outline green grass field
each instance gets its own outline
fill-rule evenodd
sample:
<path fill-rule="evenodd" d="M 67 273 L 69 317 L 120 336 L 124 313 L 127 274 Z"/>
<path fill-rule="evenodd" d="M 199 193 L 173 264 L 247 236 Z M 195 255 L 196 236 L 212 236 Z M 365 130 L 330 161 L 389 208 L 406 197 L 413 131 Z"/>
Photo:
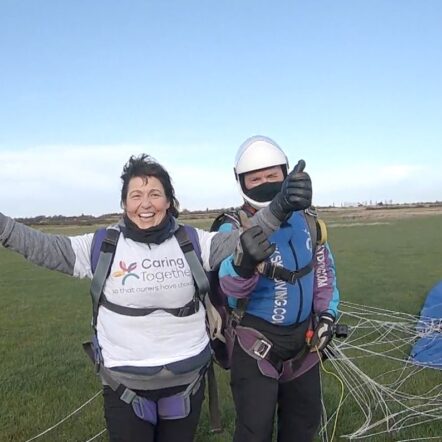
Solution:
<path fill-rule="evenodd" d="M 0 248 L 0 441 L 25 441 L 56 423 L 89 399 L 100 390 L 100 384 L 82 350 L 81 343 L 89 339 L 90 305 L 87 280 L 81 281 L 28 264 L 22 257 Z M 417 314 L 429 289 L 442 278 L 442 216 L 390 220 L 387 224 L 344 226 L 329 228 L 330 242 L 334 253 L 342 298 L 357 303 Z M 100 396 L 79 413 L 38 441 L 86 441 L 104 428 Z M 225 430 L 224 434 L 213 436 L 208 434 L 208 414 L 204 409 L 196 441 L 231 441 L 234 417 L 226 373 L 219 373 L 221 400 Z M 442 423 L 440 419 L 436 424 L 420 426 L 388 437 L 370 438 L 370 441 L 400 440 L 410 438 L 442 436 Z M 350 405 L 342 409 L 337 425 L 337 435 L 345 434 L 359 427 L 361 416 Z M 336 380 L 325 374 L 325 399 L 330 412 L 337 406 L 339 390 Z M 414 387 L 417 392 L 439 384 L 442 377 L 440 372 L 427 370 Z M 50 230 L 65 234 L 79 233 L 77 229 L 62 228 Z M 208 221 L 200 221 L 198 227 L 207 226 Z M 381 368 L 385 362 L 380 359 L 377 363 Z M 105 441 L 106 437 L 102 436 L 96 440 Z"/>

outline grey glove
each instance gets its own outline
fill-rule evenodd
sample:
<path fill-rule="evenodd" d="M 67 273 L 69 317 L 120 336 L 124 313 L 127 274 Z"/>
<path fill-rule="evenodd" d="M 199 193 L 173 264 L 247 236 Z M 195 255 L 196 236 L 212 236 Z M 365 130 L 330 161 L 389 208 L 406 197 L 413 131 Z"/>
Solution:
<path fill-rule="evenodd" d="M 270 203 L 269 207 L 271 211 L 281 222 L 286 220 L 291 214 L 294 211 L 304 210 L 311 206 L 312 198 L 312 185 L 310 177 L 307 173 L 303 171 L 305 167 L 305 160 L 300 160 L 293 170 L 285 179 L 282 185 L 281 190 L 273 199 Z"/>
<path fill-rule="evenodd" d="M 254 274 L 257 265 L 273 254 L 275 250 L 275 244 L 271 244 L 268 240 L 261 227 L 257 225 L 244 230 L 240 237 L 240 241 L 234 254 L 233 267 L 240 277 L 249 278 Z"/>
<path fill-rule="evenodd" d="M 310 342 L 311 351 L 321 351 L 325 349 L 332 339 L 333 336 L 335 319 L 331 314 L 327 313 L 322 313 L 319 317 L 319 319 Z"/>

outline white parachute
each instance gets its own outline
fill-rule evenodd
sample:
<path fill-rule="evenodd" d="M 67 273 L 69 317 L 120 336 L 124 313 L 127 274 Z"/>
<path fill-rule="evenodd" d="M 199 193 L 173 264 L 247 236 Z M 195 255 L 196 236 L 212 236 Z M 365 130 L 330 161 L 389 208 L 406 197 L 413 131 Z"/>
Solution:
<path fill-rule="evenodd" d="M 442 390 L 441 377 L 442 371 L 417 364 L 409 358 L 410 348 L 418 338 L 441 331 L 441 323 L 433 321 L 431 327 L 424 329 L 415 327 L 421 318 L 408 314 L 349 302 L 340 301 L 341 314 L 340 321 L 349 325 L 348 337 L 342 340 L 334 339 L 329 348 L 325 352 L 328 359 L 323 365 L 326 371 L 323 375 L 325 396 L 323 414 L 323 422 L 320 432 L 323 441 L 328 442 L 335 440 L 336 424 L 340 422 L 344 410 L 352 415 L 351 426 L 347 434 L 339 434 L 338 437 L 353 440 L 383 441 L 392 440 L 399 442 L 442 440 Z M 342 383 L 341 399 L 332 401 L 338 405 L 331 407 L 328 403 L 327 391 L 334 380 L 327 378 L 330 367 Z M 98 396 L 99 392 L 56 424 L 26 442 L 31 442 L 55 429 L 67 420 L 80 412 Z M 418 428 L 429 428 L 430 424 L 434 435 L 427 430 L 424 437 Z M 95 440 L 106 432 L 104 428 L 88 441 Z M 416 427 L 415 436 L 408 436 L 412 427 Z"/>
<path fill-rule="evenodd" d="M 352 440 L 393 440 L 398 441 L 433 440 L 442 440 L 442 370 L 419 365 L 409 357 L 411 347 L 417 339 L 441 331 L 441 323 L 433 321 L 431 327 L 417 330 L 416 325 L 421 318 L 409 314 L 342 301 L 340 305 L 342 314 L 340 322 L 349 324 L 349 336 L 343 341 L 335 339 L 326 351 L 329 363 L 345 386 L 344 393 L 339 408 L 352 409 L 354 427 L 349 433 L 340 436 Z M 328 415 L 324 415 L 321 433 L 323 441 L 330 441 L 328 429 L 339 419 L 339 409 Z M 424 424 L 428 430 L 429 424 L 436 433 L 420 438 Z M 402 438 L 401 434 L 411 427 L 416 427 L 414 432 L 406 431 L 417 435 L 407 438 Z"/>

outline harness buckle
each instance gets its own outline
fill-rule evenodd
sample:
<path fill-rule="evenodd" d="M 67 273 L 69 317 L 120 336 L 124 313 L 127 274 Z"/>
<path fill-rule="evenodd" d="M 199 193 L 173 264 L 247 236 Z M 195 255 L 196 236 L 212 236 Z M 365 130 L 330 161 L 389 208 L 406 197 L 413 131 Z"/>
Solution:
<path fill-rule="evenodd" d="M 262 275 L 270 278 L 271 276 L 272 265 L 268 262 L 264 261 L 260 263 L 258 267 L 258 272 Z"/>
<path fill-rule="evenodd" d="M 183 317 L 188 316 L 195 313 L 199 311 L 199 299 L 195 298 L 194 298 L 192 303 L 183 307 L 181 307 L 177 313 L 176 317 Z"/>
<path fill-rule="evenodd" d="M 189 315 L 189 310 L 194 306 L 187 306 L 180 308 L 180 310 L 178 312 L 177 317 L 184 317 Z"/>
<path fill-rule="evenodd" d="M 242 315 L 236 310 L 238 309 L 235 309 L 230 312 L 230 324 L 233 329 L 234 329 L 240 324 L 242 317 Z"/>
<path fill-rule="evenodd" d="M 276 275 L 277 272 L 281 267 L 277 265 L 273 264 L 269 262 L 263 262 L 262 264 L 261 270 L 259 273 L 266 277 L 270 279 L 279 279 Z"/>
<path fill-rule="evenodd" d="M 272 344 L 262 339 L 260 339 L 255 342 L 252 349 L 254 354 L 261 358 L 261 359 L 265 359 L 269 352 L 272 347 Z"/>
<path fill-rule="evenodd" d="M 288 282 L 292 284 L 296 284 L 295 283 L 298 278 L 298 273 L 295 271 L 294 271 L 290 273 L 289 281 Z"/>

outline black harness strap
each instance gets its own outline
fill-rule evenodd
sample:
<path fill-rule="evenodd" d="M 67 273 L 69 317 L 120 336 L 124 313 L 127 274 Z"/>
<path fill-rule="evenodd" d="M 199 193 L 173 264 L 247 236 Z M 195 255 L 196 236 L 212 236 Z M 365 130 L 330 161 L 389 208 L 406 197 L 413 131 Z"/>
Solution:
<path fill-rule="evenodd" d="M 210 287 L 209 281 L 200 261 L 195 251 L 193 244 L 189 238 L 184 227 L 185 226 L 180 225 L 177 231 L 175 232 L 175 236 L 184 255 L 186 260 L 189 265 L 199 296 L 202 302 L 205 296 L 209 293 Z"/>
<path fill-rule="evenodd" d="M 292 271 L 282 266 L 276 265 L 269 262 L 263 262 L 259 272 L 261 275 L 271 279 L 284 281 L 294 285 L 298 280 L 310 273 L 313 269 L 315 255 L 317 242 L 317 230 L 316 221 L 313 214 L 309 212 L 303 212 L 310 232 L 312 244 L 313 252 L 311 261 L 301 269 Z M 232 309 L 230 313 L 231 317 L 231 325 L 234 329 L 239 324 L 246 311 L 248 302 L 248 298 L 237 299 L 236 308 Z M 227 220 L 233 221 L 236 226 L 240 226 L 240 223 L 237 210 L 234 212 L 227 212 L 218 216 L 214 222 L 218 228 L 222 224 Z M 274 361 L 271 361 L 276 368 L 282 364 L 282 362 L 277 360 L 277 356 L 275 356 Z"/>
<path fill-rule="evenodd" d="M 280 358 L 278 354 L 274 351 L 272 347 L 269 349 L 263 359 L 265 359 L 271 363 L 280 374 L 282 370 L 284 365 L 285 364 L 289 364 L 294 372 L 301 364 L 304 358 L 310 351 L 310 348 L 306 343 L 297 354 L 293 357 L 288 360 L 284 360 Z"/>
<path fill-rule="evenodd" d="M 115 227 L 107 229 L 105 237 L 101 245 L 99 258 L 95 272 L 92 280 L 90 292 L 91 292 L 93 307 L 93 316 L 92 323 L 94 328 L 96 327 L 98 314 L 98 309 L 100 305 L 118 314 L 130 316 L 146 316 L 158 310 L 162 310 L 177 317 L 184 317 L 192 315 L 199 311 L 200 306 L 200 302 L 209 291 L 209 282 L 192 244 L 187 235 L 184 226 L 180 225 L 175 234 L 175 236 L 190 268 L 197 289 L 193 298 L 185 306 L 174 308 L 163 308 L 159 307 L 151 308 L 136 308 L 123 306 L 113 303 L 107 299 L 103 293 L 103 289 L 113 261 L 120 233 L 119 229 Z"/>
<path fill-rule="evenodd" d="M 183 307 L 175 308 L 163 308 L 159 307 L 151 308 L 136 308 L 128 307 L 116 304 L 109 301 L 103 293 L 99 304 L 107 309 L 119 314 L 129 316 L 146 316 L 156 311 L 161 310 L 170 314 L 177 317 L 182 317 L 189 316 L 199 311 L 199 300 L 195 297 L 185 305 Z"/>
<path fill-rule="evenodd" d="M 294 271 L 289 270 L 284 267 L 267 262 L 262 263 L 264 264 L 260 273 L 261 274 L 271 279 L 281 280 L 289 283 L 293 284 L 299 279 L 303 277 L 309 273 L 313 270 L 313 260 L 304 267 L 298 270 Z"/>
<path fill-rule="evenodd" d="M 91 284 L 90 291 L 92 299 L 93 315 L 92 320 L 92 324 L 94 328 L 96 327 L 98 314 L 98 309 L 101 300 L 103 289 L 111 267 L 114 257 L 116 248 L 120 234 L 120 230 L 116 228 L 108 228 L 106 231 L 106 235 L 101 245 L 99 258 L 98 261 Z"/>
<path fill-rule="evenodd" d="M 299 270 L 291 271 L 284 267 L 267 262 L 264 262 L 260 272 L 262 275 L 272 279 L 282 280 L 291 284 L 295 284 L 298 279 L 300 279 L 310 273 L 313 269 L 318 237 L 318 230 L 315 215 L 305 210 L 304 214 L 311 237 L 312 251 L 312 259 L 308 264 Z"/>

